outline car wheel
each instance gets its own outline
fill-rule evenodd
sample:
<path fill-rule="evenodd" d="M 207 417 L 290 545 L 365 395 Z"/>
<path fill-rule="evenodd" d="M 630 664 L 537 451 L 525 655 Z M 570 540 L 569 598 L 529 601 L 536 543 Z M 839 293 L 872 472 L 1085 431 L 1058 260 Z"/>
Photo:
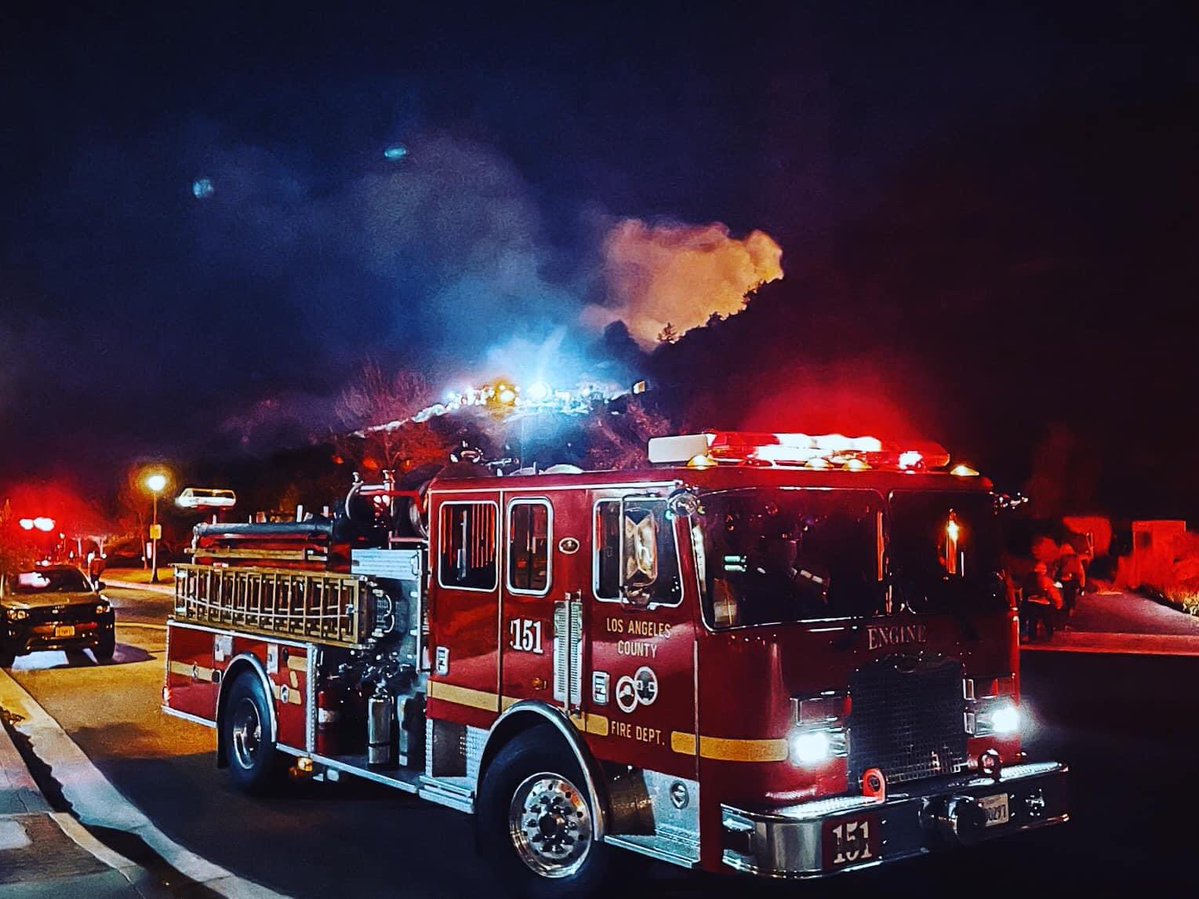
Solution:
<path fill-rule="evenodd" d="M 511 895 L 531 899 L 558 899 L 569 896 L 578 899 L 598 895 L 609 875 L 611 849 L 596 840 L 596 813 L 587 796 L 583 774 L 576 759 L 554 732 L 536 727 L 517 736 L 501 750 L 486 773 L 479 795 L 477 826 L 480 847 Z"/>
<path fill-rule="evenodd" d="M 107 662 L 113 659 L 115 652 L 115 631 L 103 635 L 98 645 L 93 648 L 93 654 L 98 662 Z"/>
<path fill-rule="evenodd" d="M 10 651 L 6 648 L 0 646 L 0 668 L 11 668 L 15 660 L 15 654 Z"/>
<path fill-rule="evenodd" d="M 268 791 L 277 781 L 281 768 L 274 740 L 271 735 L 270 708 L 259 680 L 254 674 L 246 673 L 238 677 L 231 686 L 230 695 L 224 710 L 221 735 L 232 779 L 237 787 L 246 793 L 262 793 Z"/>

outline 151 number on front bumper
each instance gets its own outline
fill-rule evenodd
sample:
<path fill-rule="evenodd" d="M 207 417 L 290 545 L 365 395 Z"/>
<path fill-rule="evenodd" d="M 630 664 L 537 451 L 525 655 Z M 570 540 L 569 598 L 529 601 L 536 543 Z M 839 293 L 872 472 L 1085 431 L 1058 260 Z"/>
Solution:
<path fill-rule="evenodd" d="M 843 819 L 827 822 L 824 827 L 823 839 L 825 868 L 835 868 L 875 861 L 879 855 L 878 840 L 880 835 L 877 818 L 869 817 L 858 819 Z"/>

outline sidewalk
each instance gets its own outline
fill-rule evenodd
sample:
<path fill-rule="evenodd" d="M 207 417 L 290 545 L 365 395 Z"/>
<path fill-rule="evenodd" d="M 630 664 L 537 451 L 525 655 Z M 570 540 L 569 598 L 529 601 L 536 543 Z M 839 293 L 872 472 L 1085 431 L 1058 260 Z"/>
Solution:
<path fill-rule="evenodd" d="M 115 588 L 135 589 L 164 594 L 174 595 L 174 570 L 168 567 L 159 569 L 159 583 L 150 583 L 151 571 L 138 568 L 119 568 L 107 569 L 100 575 L 100 579 L 108 586 Z"/>
<path fill-rule="evenodd" d="M 0 897 L 85 897 L 97 899 L 124 897 L 136 899 L 163 895 L 163 890 L 145 870 L 102 844 L 69 814 L 53 811 L 37 787 L 6 729 L 0 726 Z"/>
<path fill-rule="evenodd" d="M 1056 631 L 1051 642 L 1021 643 L 1022 651 L 1047 651 L 1149 655 L 1199 656 L 1199 619 L 1134 593 L 1105 591 L 1080 597 L 1075 615 L 1068 619 L 1068 629 Z"/>

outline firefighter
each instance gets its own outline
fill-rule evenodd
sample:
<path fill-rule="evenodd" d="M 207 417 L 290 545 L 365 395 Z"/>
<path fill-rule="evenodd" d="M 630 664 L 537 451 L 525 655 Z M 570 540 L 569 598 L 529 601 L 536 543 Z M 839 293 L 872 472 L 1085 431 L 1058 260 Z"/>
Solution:
<path fill-rule="evenodd" d="M 1056 579 L 1061 585 L 1061 589 L 1064 605 L 1064 616 L 1073 616 L 1076 607 L 1078 598 L 1085 586 L 1086 576 L 1085 570 L 1080 557 L 1072 545 L 1068 541 L 1062 545 L 1056 567 Z"/>
<path fill-rule="evenodd" d="M 1036 640 L 1039 630 L 1043 627 L 1047 641 L 1052 639 L 1055 629 L 1055 623 L 1060 614 L 1063 604 L 1062 594 L 1049 574 L 1047 565 L 1043 562 L 1038 562 L 1030 573 L 1024 585 L 1020 614 L 1022 630 L 1027 640 L 1031 642 Z"/>

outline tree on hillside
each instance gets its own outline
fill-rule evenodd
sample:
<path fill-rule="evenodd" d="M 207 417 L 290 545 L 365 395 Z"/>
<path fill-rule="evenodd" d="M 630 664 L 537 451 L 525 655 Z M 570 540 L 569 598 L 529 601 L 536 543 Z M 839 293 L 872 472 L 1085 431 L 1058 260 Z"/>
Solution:
<path fill-rule="evenodd" d="M 388 470 L 407 472 L 434 459 L 444 459 L 441 443 L 425 423 L 404 423 L 428 404 L 429 387 L 423 376 L 409 371 L 387 372 L 377 360 L 366 360 L 353 381 L 343 390 L 337 406 L 338 423 L 351 433 L 335 432 L 333 439 L 337 451 L 346 461 L 367 473 Z"/>
<path fill-rule="evenodd" d="M 663 412 L 653 407 L 640 397 L 630 397 L 624 415 L 594 414 L 587 429 L 587 448 L 583 463 L 586 469 L 618 469 L 644 467 L 647 460 L 646 455 L 649 438 L 672 433 L 671 421 Z"/>

